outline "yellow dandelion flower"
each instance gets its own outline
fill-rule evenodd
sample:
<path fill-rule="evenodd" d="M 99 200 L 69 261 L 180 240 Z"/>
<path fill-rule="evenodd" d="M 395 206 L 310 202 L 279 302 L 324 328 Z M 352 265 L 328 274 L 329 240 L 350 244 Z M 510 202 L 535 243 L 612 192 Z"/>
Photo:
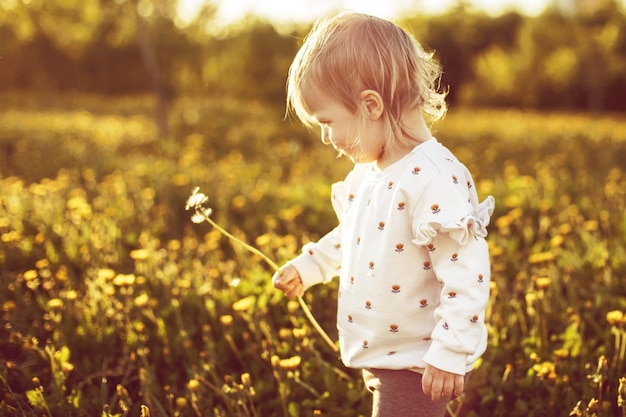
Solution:
<path fill-rule="evenodd" d="M 264 246 L 272 242 L 272 236 L 270 233 L 266 233 L 261 235 L 256 238 L 256 244 L 259 246 Z"/>
<path fill-rule="evenodd" d="M 307 332 L 306 331 L 305 329 L 298 328 L 294 328 L 292 331 L 294 337 L 298 339 L 304 338 L 305 337 Z"/>
<path fill-rule="evenodd" d="M 537 374 L 540 378 L 550 378 L 555 371 L 555 367 L 554 363 L 550 362 L 544 362 L 542 363 L 534 364 L 533 369 Z"/>
<path fill-rule="evenodd" d="M 545 289 L 549 287 L 551 283 L 551 278 L 547 277 L 537 277 L 535 281 L 535 283 L 538 289 Z"/>
<path fill-rule="evenodd" d="M 36 270 L 28 270 L 23 273 L 23 277 L 25 281 L 30 281 L 36 279 L 38 276 L 38 274 Z"/>
<path fill-rule="evenodd" d="M 181 250 L 180 249 L 182 246 L 181 241 L 176 239 L 172 239 L 174 240 L 170 240 L 167 244 L 167 248 L 170 250 L 175 251 Z"/>
<path fill-rule="evenodd" d="M 549 251 L 548 252 L 544 252 L 533 254 L 531 254 L 528 258 L 528 262 L 532 264 L 547 262 L 553 261 L 556 257 L 556 255 Z"/>
<path fill-rule="evenodd" d="M 134 284 L 136 278 L 134 274 L 117 274 L 113 280 L 113 284 L 119 286 L 130 286 Z"/>
<path fill-rule="evenodd" d="M 256 299 L 254 296 L 249 296 L 235 302 L 232 306 L 233 310 L 236 311 L 246 311 L 250 309 L 254 306 Z"/>
<path fill-rule="evenodd" d="M 282 328 L 278 330 L 278 333 L 280 338 L 282 339 L 286 339 L 292 336 L 293 334 L 291 330 L 290 329 Z"/>
<path fill-rule="evenodd" d="M 2 242 L 7 243 L 14 242 L 18 242 L 22 240 L 22 234 L 18 231 L 12 231 L 2 234 L 1 238 Z"/>
<path fill-rule="evenodd" d="M 564 223 L 560 225 L 559 225 L 558 229 L 560 234 L 569 234 L 572 230 L 572 225 L 568 223 Z"/>
<path fill-rule="evenodd" d="M 200 382 L 196 379 L 190 379 L 187 384 L 187 388 L 192 392 L 193 392 L 197 391 L 200 385 Z"/>
<path fill-rule="evenodd" d="M 186 398 L 182 397 L 177 397 L 176 400 L 176 407 L 179 409 L 183 409 L 187 406 L 187 402 Z"/>
<path fill-rule="evenodd" d="M 188 279 L 184 279 L 180 278 L 182 279 L 176 279 L 175 284 L 176 282 L 176 286 L 182 289 L 189 289 L 191 286 L 191 281 Z"/>
<path fill-rule="evenodd" d="M 550 244 L 553 247 L 558 247 L 562 245 L 564 241 L 564 237 L 561 235 L 556 235 L 550 239 Z"/>
<path fill-rule="evenodd" d="M 68 374 L 74 370 L 74 365 L 68 362 L 63 362 L 61 368 L 62 372 L 66 374 Z"/>
<path fill-rule="evenodd" d="M 15 301 L 11 300 L 10 300 L 3 302 L 2 310 L 6 312 L 9 312 L 15 309 L 16 305 Z"/>
<path fill-rule="evenodd" d="M 496 219 L 496 225 L 498 229 L 505 229 L 505 228 L 509 227 L 512 222 L 512 218 L 510 216 L 506 215 L 500 217 Z"/>
<path fill-rule="evenodd" d="M 241 380 L 243 385 L 247 387 L 251 386 L 252 385 L 250 373 L 243 373 L 241 376 Z"/>
<path fill-rule="evenodd" d="M 599 224 L 597 220 L 588 220 L 583 223 L 583 228 L 588 231 L 594 231 L 598 230 Z"/>
<path fill-rule="evenodd" d="M 147 305 L 149 301 L 149 296 L 146 294 L 144 293 L 135 298 L 134 303 L 135 306 L 140 308 L 145 306 Z"/>
<path fill-rule="evenodd" d="M 55 278 L 59 281 L 64 282 L 68 280 L 68 270 L 66 266 L 63 265 L 59 267 L 55 274 Z"/>
<path fill-rule="evenodd" d="M 606 314 L 606 320 L 607 320 L 609 324 L 614 325 L 620 324 L 623 322 L 624 318 L 624 314 L 623 312 L 618 310 L 613 310 L 615 311 L 611 311 Z"/>
<path fill-rule="evenodd" d="M 149 187 L 148 188 L 144 188 L 141 192 L 141 196 L 143 199 L 150 200 L 154 199 L 156 195 L 156 191 L 153 188 Z"/>
<path fill-rule="evenodd" d="M 144 249 L 136 249 L 131 251 L 129 255 L 132 259 L 137 260 L 145 260 L 149 257 L 149 253 L 148 250 Z"/>
<path fill-rule="evenodd" d="M 557 349 L 554 351 L 554 355 L 556 358 L 563 359 L 569 357 L 569 351 L 568 349 L 560 348 L 561 349 Z"/>
<path fill-rule="evenodd" d="M 49 267 L 50 263 L 49 260 L 44 258 L 39 260 L 35 263 L 36 268 L 41 269 Z"/>
<path fill-rule="evenodd" d="M 289 313 L 292 314 L 296 312 L 299 308 L 299 304 L 297 301 L 293 300 L 289 300 L 287 304 L 287 308 Z"/>
<path fill-rule="evenodd" d="M 116 272 L 112 269 L 106 268 L 102 268 L 97 271 L 97 275 L 98 279 L 103 279 L 107 281 L 112 279 L 116 276 Z"/>
<path fill-rule="evenodd" d="M 289 358 L 283 359 L 279 359 L 278 362 L 278 366 L 283 369 L 292 370 L 297 369 L 301 362 L 301 357 L 296 355 Z"/>
<path fill-rule="evenodd" d="M 68 290 L 63 293 L 63 298 L 67 300 L 73 300 L 77 299 L 78 295 L 77 291 L 73 290 Z"/>
<path fill-rule="evenodd" d="M 47 306 L 50 310 L 57 310 L 62 308 L 64 304 L 62 299 L 57 298 L 53 298 L 48 301 Z"/>

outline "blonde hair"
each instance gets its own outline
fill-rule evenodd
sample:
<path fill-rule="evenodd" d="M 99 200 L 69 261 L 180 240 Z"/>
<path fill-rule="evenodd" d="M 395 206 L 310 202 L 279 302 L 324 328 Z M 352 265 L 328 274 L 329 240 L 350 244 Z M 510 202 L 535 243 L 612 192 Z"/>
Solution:
<path fill-rule="evenodd" d="M 360 92 L 366 89 L 374 90 L 381 95 L 385 108 L 386 134 L 387 145 L 393 146 L 410 136 L 402 123 L 402 116 L 408 111 L 420 109 L 422 116 L 432 122 L 440 119 L 446 114 L 445 91 L 440 90 L 441 67 L 431 53 L 427 53 L 413 37 L 392 22 L 372 16 L 350 12 L 344 12 L 330 18 L 323 18 L 317 21 L 295 57 L 289 70 L 287 85 L 287 111 L 294 114 L 308 127 L 315 125 L 316 121 L 308 111 L 302 95 L 302 87 L 305 82 L 310 82 L 327 96 L 343 104 L 347 109 L 355 114 L 359 112 L 362 121 L 366 116 L 358 105 Z"/>

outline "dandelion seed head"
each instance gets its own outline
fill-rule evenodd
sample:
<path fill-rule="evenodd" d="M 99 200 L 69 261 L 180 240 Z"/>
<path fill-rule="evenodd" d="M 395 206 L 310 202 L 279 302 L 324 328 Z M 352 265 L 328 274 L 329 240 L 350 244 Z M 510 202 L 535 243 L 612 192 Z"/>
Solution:
<path fill-rule="evenodd" d="M 204 215 L 202 213 L 198 212 L 197 212 L 191 216 L 191 221 L 194 223 L 202 223 L 205 219 Z"/>
<path fill-rule="evenodd" d="M 188 199 L 185 207 L 187 211 L 188 210 L 192 208 L 197 208 L 201 207 L 208 201 L 208 197 L 204 193 L 200 193 L 199 191 L 199 187 L 196 187 L 193 191 L 191 195 Z"/>

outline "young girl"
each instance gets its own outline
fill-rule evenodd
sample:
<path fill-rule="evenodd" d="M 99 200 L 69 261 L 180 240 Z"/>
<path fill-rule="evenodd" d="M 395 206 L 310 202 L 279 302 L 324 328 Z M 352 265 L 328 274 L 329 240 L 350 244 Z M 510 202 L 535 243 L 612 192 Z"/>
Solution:
<path fill-rule="evenodd" d="M 294 59 L 288 75 L 288 108 L 306 124 L 321 126 L 321 140 L 352 160 L 356 165 L 344 180 L 332 186 L 332 203 L 340 221 L 338 226 L 315 243 L 306 244 L 301 255 L 286 264 L 273 278 L 274 286 L 290 297 L 301 295 L 310 286 L 340 276 L 337 322 L 342 360 L 346 366 L 362 369 L 367 388 L 374 393 L 373 416 L 388 417 L 417 416 L 444 416 L 446 400 L 460 394 L 464 390 L 465 377 L 486 348 L 487 332 L 483 318 L 489 295 L 490 263 L 485 238 L 494 203 L 492 196 L 479 204 L 473 180 L 466 167 L 431 135 L 424 118 L 439 119 L 446 113 L 445 94 L 437 90 L 441 72 L 439 66 L 410 35 L 392 23 L 375 17 L 353 13 L 344 13 L 318 21 Z"/>

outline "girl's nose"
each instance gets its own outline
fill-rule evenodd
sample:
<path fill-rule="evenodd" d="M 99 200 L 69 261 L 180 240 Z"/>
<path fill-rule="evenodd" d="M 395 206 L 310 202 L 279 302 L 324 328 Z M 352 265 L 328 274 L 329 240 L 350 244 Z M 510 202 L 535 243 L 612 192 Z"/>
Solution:
<path fill-rule="evenodd" d="M 331 143 L 329 129 L 327 126 L 322 126 L 321 129 L 321 141 L 326 145 L 330 144 Z"/>

